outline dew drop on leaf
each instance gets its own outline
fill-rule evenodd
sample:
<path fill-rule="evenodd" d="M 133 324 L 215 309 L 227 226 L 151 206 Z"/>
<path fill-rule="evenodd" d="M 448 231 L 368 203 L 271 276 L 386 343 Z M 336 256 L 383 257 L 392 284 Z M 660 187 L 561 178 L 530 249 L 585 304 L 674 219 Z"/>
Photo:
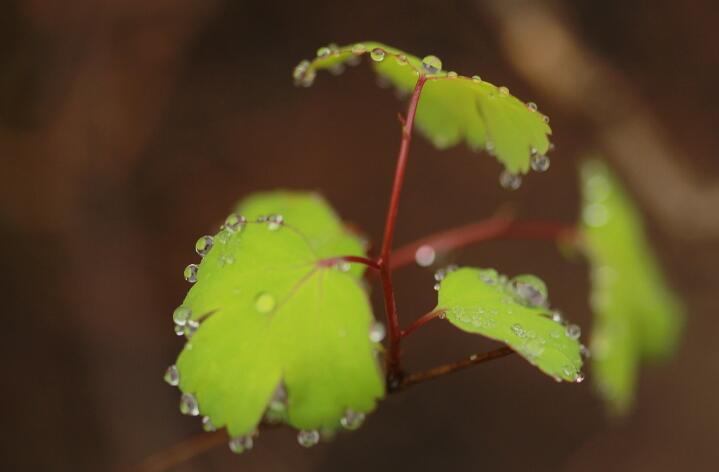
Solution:
<path fill-rule="evenodd" d="M 428 245 L 422 245 L 416 250 L 415 255 L 415 260 L 417 264 L 421 267 L 427 267 L 431 266 L 434 262 L 436 257 L 436 253 L 433 247 Z"/>
<path fill-rule="evenodd" d="M 500 86 L 499 88 L 498 86 L 498 91 L 501 96 L 509 96 L 509 89 L 505 86 Z"/>
<path fill-rule="evenodd" d="M 192 312 L 190 308 L 185 306 L 180 306 L 174 310 L 172 317 L 173 317 L 173 321 L 176 325 L 180 326 L 184 326 L 191 317 Z"/>
<path fill-rule="evenodd" d="M 282 215 L 276 214 L 267 217 L 267 228 L 271 231 L 275 231 L 279 229 L 282 225 L 284 223 L 284 219 Z"/>
<path fill-rule="evenodd" d="M 229 448 L 232 452 L 236 454 L 240 454 L 253 448 L 254 442 L 252 435 L 247 435 L 231 438 L 228 443 Z"/>
<path fill-rule="evenodd" d="M 195 245 L 195 251 L 199 256 L 203 257 L 209 253 L 213 246 L 214 241 L 212 236 L 206 235 L 198 239 Z"/>
<path fill-rule="evenodd" d="M 500 175 L 499 179 L 500 185 L 504 188 L 508 190 L 514 190 L 518 189 L 521 185 L 522 179 L 520 175 L 511 173 L 511 172 L 504 170 Z"/>
<path fill-rule="evenodd" d="M 320 433 L 316 430 L 303 430 L 298 432 L 297 439 L 299 444 L 304 447 L 311 447 L 315 445 L 319 442 L 320 438 Z"/>
<path fill-rule="evenodd" d="M 199 268 L 197 264 L 190 264 L 184 269 L 183 274 L 185 280 L 191 283 L 195 283 L 197 281 L 197 277 L 198 271 Z"/>
<path fill-rule="evenodd" d="M 199 416 L 199 407 L 198 403 L 196 399 L 193 394 L 187 393 L 183 393 L 180 400 L 180 412 L 185 415 L 194 416 Z"/>
<path fill-rule="evenodd" d="M 295 84 L 303 87 L 307 87 L 311 86 L 314 81 L 316 74 L 315 70 L 311 66 L 310 61 L 304 60 L 297 65 L 293 71 L 293 76 Z"/>
<path fill-rule="evenodd" d="M 545 155 L 536 153 L 532 155 L 530 163 L 533 171 L 537 172 L 544 172 L 548 170 L 550 166 L 550 158 Z"/>
<path fill-rule="evenodd" d="M 381 62 L 385 59 L 386 55 L 386 53 L 384 49 L 380 48 L 376 48 L 371 51 L 370 56 L 373 61 L 377 62 Z"/>
<path fill-rule="evenodd" d="M 176 324 L 174 327 L 174 331 L 177 336 L 183 336 L 184 334 L 184 326 L 178 325 Z"/>
<path fill-rule="evenodd" d="M 202 419 L 202 426 L 203 430 L 207 432 L 211 432 L 216 431 L 216 428 L 211 421 L 210 417 L 205 415 Z"/>
<path fill-rule="evenodd" d="M 537 104 L 533 102 L 529 102 L 528 104 L 527 102 L 527 108 L 531 111 L 537 112 L 538 108 Z"/>
<path fill-rule="evenodd" d="M 366 49 L 365 45 L 361 43 L 356 43 L 352 48 L 352 53 L 356 55 L 360 55 L 365 53 Z"/>
<path fill-rule="evenodd" d="M 170 365 L 166 370 L 164 376 L 164 381 L 168 384 L 172 386 L 177 386 L 179 383 L 179 371 L 175 365 Z"/>
<path fill-rule="evenodd" d="M 424 71 L 428 74 L 435 74 L 442 69 L 442 62 L 437 56 L 431 55 L 427 55 L 422 60 L 422 64 Z"/>
<path fill-rule="evenodd" d="M 577 340 L 581 335 L 581 329 L 578 325 L 574 324 L 569 324 L 566 328 L 566 334 L 570 339 Z"/>
<path fill-rule="evenodd" d="M 514 293 L 516 300 L 521 304 L 530 307 L 541 307 L 547 304 L 548 293 L 546 285 L 541 279 L 531 275 L 522 275 L 513 278 L 510 285 Z"/>
<path fill-rule="evenodd" d="M 234 213 L 228 216 L 225 221 L 224 225 L 227 230 L 234 232 L 242 230 L 246 223 L 246 219 L 242 216 Z"/>
<path fill-rule="evenodd" d="M 199 327 L 199 322 L 195 320 L 189 320 L 184 327 L 184 333 L 187 339 L 190 339 L 195 333 Z"/>
<path fill-rule="evenodd" d="M 340 421 L 342 427 L 348 430 L 356 430 L 361 427 L 365 419 L 365 414 L 360 412 L 356 412 L 350 409 L 348 409 L 343 416 Z"/>
<path fill-rule="evenodd" d="M 317 50 L 316 54 L 318 58 L 326 57 L 330 55 L 333 51 L 328 47 L 322 47 Z"/>
<path fill-rule="evenodd" d="M 268 293 L 265 292 L 258 294 L 255 300 L 255 309 L 262 314 L 266 314 L 271 312 L 275 308 L 276 302 L 274 297 Z"/>
<path fill-rule="evenodd" d="M 377 343 L 381 342 L 384 338 L 386 334 L 385 326 L 381 323 L 376 321 L 371 325 L 369 333 L 369 337 L 371 341 Z"/>
<path fill-rule="evenodd" d="M 458 76 L 457 72 L 453 71 L 451 71 L 447 73 L 447 77 L 450 78 L 457 78 Z"/>
<path fill-rule="evenodd" d="M 582 219 L 588 226 L 597 228 L 603 226 L 607 223 L 609 218 L 608 211 L 605 205 L 598 203 L 593 203 L 585 207 L 582 212 Z"/>
<path fill-rule="evenodd" d="M 476 83 L 481 83 L 482 81 L 481 77 L 479 75 L 476 75 L 472 76 L 472 81 Z"/>

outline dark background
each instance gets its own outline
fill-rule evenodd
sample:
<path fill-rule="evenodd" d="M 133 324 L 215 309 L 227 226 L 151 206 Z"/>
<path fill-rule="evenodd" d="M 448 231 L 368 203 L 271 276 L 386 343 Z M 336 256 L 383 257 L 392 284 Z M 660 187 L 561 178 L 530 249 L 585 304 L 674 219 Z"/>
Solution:
<path fill-rule="evenodd" d="M 354 68 L 339 79 L 323 74 L 308 91 L 292 86 L 291 67 L 326 43 L 376 39 L 420 55 L 435 53 L 443 59 L 446 68 L 508 86 L 520 98 L 537 101 L 552 118 L 556 148 L 550 173 L 530 176 L 514 194 L 498 188 L 499 164 L 462 147 L 439 153 L 420 137 L 415 141 L 400 211 L 397 244 L 437 230 L 490 216 L 501 204 L 512 201 L 522 217 L 573 221 L 577 212 L 576 163 L 589 150 L 599 149 L 616 165 L 644 209 L 651 237 L 671 281 L 686 302 L 689 318 L 682 348 L 669 364 L 643 369 L 635 412 L 623 421 L 608 420 L 588 381 L 580 385 L 557 384 L 517 358 L 508 358 L 417 387 L 386 400 L 359 431 L 305 451 L 288 429 L 262 433 L 252 453 L 237 458 L 222 445 L 180 466 L 176 470 L 310 471 L 423 470 L 716 470 L 719 429 L 719 365 L 716 352 L 719 239 L 717 216 L 719 91 L 719 6 L 712 0 L 499 1 L 305 2 L 206 0 L 4 1 L 0 1 L 0 236 L 3 352 L 1 470 L 101 471 L 123 469 L 200 431 L 199 421 L 179 415 L 177 391 L 162 383 L 162 373 L 182 347 L 171 328 L 170 314 L 187 289 L 181 269 L 193 259 L 193 241 L 215 226 L 241 196 L 269 188 L 317 189 L 327 196 L 344 218 L 365 229 L 379 243 L 400 135 L 396 115 L 405 106 L 379 87 L 367 67 Z M 553 302 L 589 332 L 586 264 L 565 260 L 551 244 L 540 242 L 491 242 L 450 254 L 446 260 L 497 267 L 508 273 L 535 272 L 549 282 Z M 568 66 L 552 69 L 545 79 L 521 66 L 548 63 L 555 31 L 539 31 L 533 43 L 548 51 L 528 60 L 511 47 L 513 22 L 521 16 L 501 11 L 510 4 L 534 17 L 548 11 L 572 34 L 589 66 L 612 78 L 567 100 L 552 78 L 571 87 L 583 82 Z M 439 324 L 419 333 L 406 344 L 406 364 L 411 371 L 492 346 Z M 404 324 L 434 305 L 432 270 L 407 267 L 395 275 L 400 313 Z M 655 138 L 614 138 L 634 119 L 650 122 Z"/>

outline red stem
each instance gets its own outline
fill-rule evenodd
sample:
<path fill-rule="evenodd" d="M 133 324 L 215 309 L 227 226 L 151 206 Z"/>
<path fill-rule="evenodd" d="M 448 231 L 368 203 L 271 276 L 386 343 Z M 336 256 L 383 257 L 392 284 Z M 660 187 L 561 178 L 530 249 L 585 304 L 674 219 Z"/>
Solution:
<path fill-rule="evenodd" d="M 436 318 L 440 317 L 445 313 L 444 310 L 437 310 L 428 313 L 415 320 L 411 325 L 401 332 L 401 337 L 406 337 L 430 321 Z"/>
<path fill-rule="evenodd" d="M 406 121 L 402 129 L 402 139 L 397 162 L 380 256 L 377 262 L 380 268 L 389 334 L 389 343 L 386 361 L 388 377 L 391 381 L 400 377 L 400 350 L 401 330 L 397 313 L 396 305 L 391 276 L 391 250 L 401 191 L 408 159 L 414 121 L 421 92 L 426 80 L 425 75 L 420 75 L 417 81 L 408 106 Z"/>
<path fill-rule="evenodd" d="M 436 367 L 429 370 L 412 374 L 404 378 L 395 390 L 401 390 L 413 385 L 440 377 L 452 373 L 462 370 L 471 366 L 489 361 L 515 353 L 511 348 L 505 346 L 485 353 L 472 355 L 464 359 L 457 362 Z"/>
<path fill-rule="evenodd" d="M 576 232 L 576 228 L 562 223 L 549 221 L 525 222 L 514 222 L 510 217 L 502 216 L 497 216 L 486 220 L 447 230 L 430 235 L 400 248 L 395 251 L 391 266 L 393 270 L 414 262 L 416 251 L 422 246 L 427 245 L 438 251 L 446 251 L 461 248 L 470 244 L 499 238 L 516 239 L 542 239 L 555 240 L 573 237 Z"/>

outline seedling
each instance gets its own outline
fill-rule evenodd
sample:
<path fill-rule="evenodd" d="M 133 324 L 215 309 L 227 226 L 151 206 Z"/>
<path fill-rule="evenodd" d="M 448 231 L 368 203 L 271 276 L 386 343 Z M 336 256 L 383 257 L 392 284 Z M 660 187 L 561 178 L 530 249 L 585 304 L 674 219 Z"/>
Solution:
<path fill-rule="evenodd" d="M 595 158 L 580 167 L 584 202 L 581 218 L 575 226 L 553 222 L 522 222 L 501 213 L 491 219 L 426 237 L 395 250 L 393 240 L 402 186 L 415 127 L 439 149 L 461 144 L 494 157 L 503 167 L 499 180 L 504 188 L 515 189 L 530 170 L 540 173 L 549 169 L 549 120 L 534 103 L 525 103 L 512 96 L 506 87 L 498 87 L 477 76 L 467 77 L 445 70 L 437 56 L 419 58 L 380 43 L 368 42 L 342 47 L 332 45 L 318 49 L 315 59 L 301 62 L 292 73 L 299 86 L 310 86 L 319 71 L 339 72 L 367 56 L 379 77 L 410 98 L 401 126 L 401 140 L 382 242 L 378 254 L 367 254 L 367 241 L 346 227 L 325 200 L 315 193 L 271 192 L 243 198 L 215 234 L 200 237 L 195 248 L 202 261 L 188 266 L 183 274 L 192 287 L 173 315 L 176 334 L 187 338 L 176 364 L 167 369 L 165 380 L 181 390 L 180 411 L 201 418 L 205 431 L 226 428 L 231 450 L 238 453 L 251 449 L 262 426 L 282 423 L 296 429 L 299 444 L 308 447 L 342 429 L 356 430 L 384 396 L 466 367 L 516 353 L 551 379 L 575 384 L 584 380 L 583 363 L 590 350 L 581 344 L 581 330 L 550 305 L 548 289 L 542 280 L 530 274 L 509 276 L 491 268 L 450 266 L 436 271 L 437 304 L 405 327 L 400 324 L 393 286 L 393 270 L 406 264 L 432 265 L 438 253 L 497 237 L 550 239 L 576 248 L 589 259 L 591 270 L 591 303 L 595 316 L 591 343 L 592 377 L 613 413 L 623 413 L 631 406 L 639 361 L 668 354 L 677 341 L 682 311 L 664 281 L 646 241 L 638 213 L 607 166 Z M 420 328 L 441 322 L 450 323 L 463 332 L 500 341 L 504 347 L 422 372 L 407 372 L 402 366 L 401 343 Z M 384 325 L 374 318 L 367 287 L 377 281 L 384 297 Z"/>

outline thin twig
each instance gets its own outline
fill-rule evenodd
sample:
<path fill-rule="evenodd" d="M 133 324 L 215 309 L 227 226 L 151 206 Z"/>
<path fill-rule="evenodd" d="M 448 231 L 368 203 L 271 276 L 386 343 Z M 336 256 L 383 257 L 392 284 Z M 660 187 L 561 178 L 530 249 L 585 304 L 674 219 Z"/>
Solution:
<path fill-rule="evenodd" d="M 210 433 L 203 433 L 195 435 L 181 442 L 172 445 L 150 456 L 137 466 L 128 469 L 127 472 L 164 472 L 213 448 L 228 441 L 227 434 L 224 430 Z"/>
<path fill-rule="evenodd" d="M 408 375 L 404 377 L 395 391 L 399 391 L 407 388 L 413 385 L 424 382 L 459 371 L 477 364 L 483 363 L 509 355 L 515 352 L 510 348 L 506 346 L 485 353 L 472 355 L 465 359 L 449 364 L 436 367 L 429 370 Z"/>
<path fill-rule="evenodd" d="M 422 326 L 434 319 L 442 316 L 446 312 L 443 310 L 437 310 L 428 313 L 415 320 L 413 323 L 404 330 L 402 330 L 401 335 L 403 338 L 408 336 Z"/>

